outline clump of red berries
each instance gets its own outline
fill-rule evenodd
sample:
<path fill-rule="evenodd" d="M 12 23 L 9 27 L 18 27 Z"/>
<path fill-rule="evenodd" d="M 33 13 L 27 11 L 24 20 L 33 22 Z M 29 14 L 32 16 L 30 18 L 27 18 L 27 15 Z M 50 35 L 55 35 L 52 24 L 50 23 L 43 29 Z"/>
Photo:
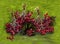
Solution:
<path fill-rule="evenodd" d="M 23 7 L 23 11 L 21 15 L 20 15 L 19 11 L 17 11 L 13 12 L 12 16 L 12 20 L 11 18 L 12 22 L 8 23 L 6 23 L 6 32 L 11 34 L 12 37 L 8 38 L 12 40 L 14 35 L 15 35 L 20 32 L 23 36 L 24 35 L 32 36 L 36 34 L 36 32 L 42 34 L 40 35 L 44 35 L 48 33 L 53 33 L 54 31 L 54 23 L 55 19 L 54 21 L 55 17 L 51 16 L 48 15 L 48 13 L 44 14 L 44 18 L 42 20 L 39 15 L 40 13 L 40 12 L 37 8 L 37 14 L 38 12 L 37 19 L 31 17 L 33 13 L 33 12 L 30 11 L 26 12 L 25 7 L 24 5 Z"/>

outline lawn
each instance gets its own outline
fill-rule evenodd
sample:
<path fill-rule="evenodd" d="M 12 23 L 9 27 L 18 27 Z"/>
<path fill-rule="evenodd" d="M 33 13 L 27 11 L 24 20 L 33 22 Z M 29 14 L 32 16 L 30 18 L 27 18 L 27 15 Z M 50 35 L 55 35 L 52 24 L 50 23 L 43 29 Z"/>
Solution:
<path fill-rule="evenodd" d="M 60 29 L 59 31 L 60 27 L 60 10 L 59 12 L 60 8 L 60 0 L 0 0 L 0 44 L 60 44 Z M 39 15 L 43 16 L 43 15 L 47 10 L 50 16 L 56 16 L 56 23 L 54 27 L 55 29 L 53 34 L 48 34 L 43 36 L 39 35 L 38 35 L 31 37 L 26 36 L 22 36 L 19 34 L 15 35 L 15 39 L 12 41 L 11 41 L 5 38 L 10 35 L 6 33 L 5 28 L 5 23 L 9 22 L 10 18 L 11 13 L 10 15 L 10 13 L 13 9 L 14 11 L 17 10 L 22 11 L 22 4 L 25 3 L 27 4 L 27 10 L 29 10 L 34 11 L 34 12 L 33 17 L 36 17 L 36 13 L 35 10 L 34 10 L 35 8 L 35 7 L 39 6 L 40 8 L 41 14 Z"/>

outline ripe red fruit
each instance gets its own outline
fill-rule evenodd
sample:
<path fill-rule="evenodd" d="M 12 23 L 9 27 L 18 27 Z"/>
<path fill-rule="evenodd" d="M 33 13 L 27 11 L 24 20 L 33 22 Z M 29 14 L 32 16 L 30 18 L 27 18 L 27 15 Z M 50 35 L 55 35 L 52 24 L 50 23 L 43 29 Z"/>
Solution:
<path fill-rule="evenodd" d="M 16 26 L 15 28 L 15 32 L 19 32 L 21 30 L 22 26 L 18 25 L 20 26 Z"/>
<path fill-rule="evenodd" d="M 42 29 L 36 29 L 36 32 L 40 33 L 40 30 Z"/>
<path fill-rule="evenodd" d="M 34 30 L 30 29 L 26 31 L 26 32 L 28 36 L 32 36 L 34 32 Z"/>
<path fill-rule="evenodd" d="M 10 33 L 11 29 L 13 28 L 10 23 L 7 23 L 6 26 L 6 32 L 9 33 Z"/>
<path fill-rule="evenodd" d="M 30 17 L 29 18 L 32 16 L 33 12 L 28 11 L 26 17 Z"/>
<path fill-rule="evenodd" d="M 49 34 L 49 29 L 45 29 L 47 34 L 48 32 Z"/>
<path fill-rule="evenodd" d="M 19 24 L 22 24 L 24 22 L 22 18 L 20 19 L 20 18 L 15 21 Z"/>
<path fill-rule="evenodd" d="M 49 32 L 54 32 L 54 27 L 50 27 Z"/>
<path fill-rule="evenodd" d="M 45 35 L 46 34 L 46 30 L 42 30 L 40 31 L 41 35 Z"/>
<path fill-rule="evenodd" d="M 25 22 L 31 22 L 31 19 L 29 17 L 25 17 Z"/>
<path fill-rule="evenodd" d="M 33 24 L 35 23 L 35 19 L 33 18 L 30 19 Z"/>
<path fill-rule="evenodd" d="M 11 27 L 11 24 L 9 23 L 7 23 L 6 26 L 7 29 Z"/>
<path fill-rule="evenodd" d="M 11 35 L 15 35 L 15 34 L 14 30 L 12 30 L 10 31 Z"/>

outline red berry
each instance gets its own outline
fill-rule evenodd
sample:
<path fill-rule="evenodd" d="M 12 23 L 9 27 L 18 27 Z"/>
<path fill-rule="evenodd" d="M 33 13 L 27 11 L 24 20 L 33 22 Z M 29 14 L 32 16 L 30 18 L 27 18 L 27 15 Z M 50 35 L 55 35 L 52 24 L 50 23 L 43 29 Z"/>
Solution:
<path fill-rule="evenodd" d="M 46 33 L 50 32 L 49 31 L 49 29 L 46 29 Z"/>
<path fill-rule="evenodd" d="M 50 27 L 49 32 L 54 32 L 54 27 Z"/>
<path fill-rule="evenodd" d="M 46 31 L 44 30 L 42 30 L 40 31 L 41 35 L 45 35 L 46 33 Z"/>
<path fill-rule="evenodd" d="M 10 22 L 9 24 L 8 22 L 6 25 L 6 28 L 10 28 L 11 26 Z"/>
<path fill-rule="evenodd" d="M 34 30 L 30 29 L 28 30 L 26 31 L 28 32 L 26 32 L 28 36 L 32 36 L 34 32 Z"/>
<path fill-rule="evenodd" d="M 40 29 L 36 29 L 36 32 L 40 32 Z"/>
<path fill-rule="evenodd" d="M 15 35 L 15 32 L 12 30 L 10 31 L 11 35 Z"/>

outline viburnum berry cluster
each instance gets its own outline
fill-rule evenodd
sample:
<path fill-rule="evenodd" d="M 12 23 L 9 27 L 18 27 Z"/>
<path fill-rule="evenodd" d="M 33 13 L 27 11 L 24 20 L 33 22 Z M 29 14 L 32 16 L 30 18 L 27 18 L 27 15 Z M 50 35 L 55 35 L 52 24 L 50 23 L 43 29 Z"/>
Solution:
<path fill-rule="evenodd" d="M 33 14 L 33 12 L 29 11 L 26 12 L 25 9 L 26 11 L 25 6 L 24 4 L 23 8 L 23 12 L 21 13 L 18 11 L 13 12 L 12 15 L 12 19 L 10 20 L 13 20 L 9 23 L 10 22 L 6 23 L 6 32 L 12 34 L 10 35 L 12 36 L 7 38 L 12 40 L 14 37 L 12 37 L 18 33 L 23 34 L 21 35 L 25 35 L 32 36 L 37 34 L 35 33 L 38 33 L 42 35 L 44 35 L 48 33 L 53 33 L 54 31 L 54 25 L 55 17 L 53 16 L 49 16 L 48 13 L 44 14 L 44 18 L 41 19 L 39 15 L 40 13 L 39 9 L 37 9 L 37 14 L 38 12 L 37 17 L 36 19 L 31 17 Z M 20 16 L 20 14 L 21 14 L 21 15 Z"/>

